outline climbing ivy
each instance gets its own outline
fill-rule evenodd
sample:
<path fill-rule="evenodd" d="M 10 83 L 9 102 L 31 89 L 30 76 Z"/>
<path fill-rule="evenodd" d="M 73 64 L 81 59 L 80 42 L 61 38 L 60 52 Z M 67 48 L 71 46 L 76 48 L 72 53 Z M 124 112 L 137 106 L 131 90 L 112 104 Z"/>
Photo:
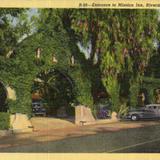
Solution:
<path fill-rule="evenodd" d="M 125 99 L 127 104 L 131 93 L 135 91 L 131 84 L 135 81 L 140 85 L 146 67 L 148 64 L 150 58 L 154 53 L 154 40 L 160 36 L 157 31 L 158 27 L 158 12 L 155 10 L 91 10 L 82 10 L 84 9 L 76 11 L 74 10 L 72 14 L 72 26 L 79 39 L 85 47 L 89 41 L 92 45 L 92 49 L 90 55 L 90 60 L 96 55 L 100 64 L 101 72 L 103 83 L 112 100 L 112 104 L 114 105 L 114 109 L 119 108 L 122 98 Z M 125 87 L 125 82 L 128 87 Z M 121 93 L 126 93 L 126 97 L 125 95 Z"/>
<path fill-rule="evenodd" d="M 59 70 L 65 71 L 65 73 L 69 75 L 73 80 L 75 84 L 74 93 L 76 96 L 75 101 L 75 105 L 79 103 L 89 106 L 92 106 L 93 102 L 92 98 L 90 94 L 90 86 L 89 82 L 83 73 L 80 66 L 79 62 L 77 60 L 75 66 L 71 66 L 70 59 L 73 52 L 70 47 L 75 44 L 69 41 L 69 38 L 65 30 L 61 30 L 58 32 L 53 28 L 51 35 L 43 31 L 39 31 L 23 40 L 22 42 L 18 43 L 15 52 L 15 56 L 12 58 L 6 59 L 2 57 L 0 65 L 1 74 L 1 78 L 4 83 L 11 86 L 15 90 L 17 98 L 16 101 L 9 101 L 8 103 L 10 112 L 15 113 L 17 112 L 31 114 L 31 88 L 34 80 L 39 73 L 50 70 L 51 68 L 55 68 Z M 38 47 L 42 48 L 42 51 L 40 59 L 40 63 L 36 63 L 37 60 L 35 56 L 37 46 Z M 53 53 L 56 58 L 58 62 L 55 64 L 52 63 L 52 59 Z M 73 50 L 76 52 L 79 50 Z"/>
<path fill-rule="evenodd" d="M 78 10 L 74 9 L 64 9 L 60 10 L 56 9 L 39 9 L 38 16 L 33 18 L 34 22 L 34 32 L 32 35 L 28 35 L 24 40 L 16 41 L 14 57 L 7 58 L 4 56 L 0 56 L 0 68 L 1 74 L 0 78 L 5 84 L 9 85 L 15 89 L 17 97 L 16 101 L 9 101 L 9 108 L 11 113 L 19 112 L 31 114 L 31 88 L 34 80 L 39 73 L 48 71 L 52 68 L 65 71 L 65 73 L 71 77 L 75 84 L 74 90 L 75 102 L 91 107 L 96 101 L 95 93 L 99 91 L 99 87 L 107 92 L 112 101 L 113 106 L 113 110 L 118 111 L 121 103 L 128 103 L 128 98 L 132 99 L 132 95 L 136 96 L 140 84 L 144 75 L 144 71 L 154 50 L 153 41 L 159 36 L 157 30 L 158 12 L 155 10 L 102 10 L 98 9 L 94 10 L 89 9 L 87 10 L 82 9 Z M 38 47 L 42 49 L 40 58 L 37 61 L 35 54 L 36 50 Z M 92 47 L 88 52 L 84 54 L 77 45 L 78 42 L 82 48 Z M 53 53 L 57 60 L 57 63 L 52 63 Z M 71 57 L 73 56 L 75 60 L 75 64 L 71 65 Z"/>

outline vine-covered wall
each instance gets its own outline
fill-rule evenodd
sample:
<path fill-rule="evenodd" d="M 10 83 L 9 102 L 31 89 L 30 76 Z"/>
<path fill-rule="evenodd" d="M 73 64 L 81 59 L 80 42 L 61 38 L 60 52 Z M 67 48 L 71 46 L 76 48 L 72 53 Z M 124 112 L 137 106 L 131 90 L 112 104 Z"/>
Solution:
<path fill-rule="evenodd" d="M 90 107 L 93 105 L 93 100 L 91 94 L 91 86 L 89 81 L 87 77 L 83 73 L 81 69 L 81 65 L 76 58 L 74 66 L 71 66 L 71 56 L 75 54 L 72 52 L 79 52 L 78 49 L 73 50 L 72 43 L 64 32 L 62 34 L 54 32 L 54 35 L 48 36 L 42 33 L 38 33 L 27 38 L 20 43 L 18 45 L 15 50 L 15 55 L 8 59 L 1 59 L 0 68 L 1 75 L 1 79 L 5 85 L 8 85 L 14 89 L 16 93 L 16 97 L 17 97 L 15 101 L 11 100 L 8 101 L 9 109 L 10 113 L 18 113 L 16 112 L 31 114 L 31 87 L 36 76 L 42 71 L 48 70 L 51 68 L 56 68 L 60 70 L 64 70 L 73 80 L 75 85 L 74 92 L 77 103 L 83 104 Z M 39 61 L 37 64 L 36 54 L 36 50 L 38 47 L 42 49 L 40 58 L 37 60 Z M 56 58 L 58 63 L 53 63 L 52 60 L 53 54 Z"/>

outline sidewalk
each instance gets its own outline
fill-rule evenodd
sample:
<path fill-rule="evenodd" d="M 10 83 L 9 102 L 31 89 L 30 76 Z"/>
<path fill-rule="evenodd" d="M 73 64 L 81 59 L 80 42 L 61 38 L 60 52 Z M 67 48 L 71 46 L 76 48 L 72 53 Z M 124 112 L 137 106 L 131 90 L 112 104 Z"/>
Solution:
<path fill-rule="evenodd" d="M 49 128 L 49 127 L 44 129 L 34 130 L 34 132 L 29 134 L 25 133 L 21 134 L 14 134 L 9 136 L 1 137 L 0 140 L 0 148 L 13 147 L 13 146 L 30 145 L 37 143 L 51 141 L 55 141 L 63 139 L 77 137 L 90 135 L 107 132 L 115 132 L 120 130 L 127 129 L 143 127 L 151 126 L 156 125 L 160 125 L 160 121 L 151 121 L 137 122 L 133 122 L 128 121 L 124 122 L 119 122 L 107 124 L 102 124 L 83 126 L 78 126 L 74 125 L 62 128 Z"/>

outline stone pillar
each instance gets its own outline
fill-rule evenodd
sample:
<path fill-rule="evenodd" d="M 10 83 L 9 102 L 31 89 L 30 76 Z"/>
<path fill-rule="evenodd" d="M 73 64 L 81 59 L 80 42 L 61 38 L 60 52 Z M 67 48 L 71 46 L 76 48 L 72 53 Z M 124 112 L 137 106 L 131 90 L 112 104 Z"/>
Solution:
<path fill-rule="evenodd" d="M 90 122 L 94 122 L 95 120 L 95 119 L 92 114 L 91 109 L 86 107 L 82 105 L 78 105 L 80 106 L 76 106 L 75 109 L 75 124 L 80 125 Z"/>
<path fill-rule="evenodd" d="M 118 121 L 117 114 L 116 112 L 112 112 L 111 116 L 111 120 L 114 121 Z"/>
<path fill-rule="evenodd" d="M 32 132 L 33 131 L 33 127 L 26 114 L 16 113 L 17 114 L 12 114 L 10 117 L 10 125 L 14 133 L 28 132 Z"/>
<path fill-rule="evenodd" d="M 16 93 L 14 89 L 13 89 L 9 86 L 6 87 L 6 88 L 8 96 L 8 99 L 15 100 L 16 100 Z"/>

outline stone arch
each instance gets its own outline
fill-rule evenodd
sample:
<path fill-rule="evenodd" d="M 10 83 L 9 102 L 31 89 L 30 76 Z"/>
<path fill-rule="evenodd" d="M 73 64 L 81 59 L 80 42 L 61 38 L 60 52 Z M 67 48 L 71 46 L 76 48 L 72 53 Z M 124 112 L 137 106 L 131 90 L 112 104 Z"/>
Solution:
<path fill-rule="evenodd" d="M 75 85 L 74 81 L 69 74 L 65 71 L 61 69 L 55 68 L 51 68 L 49 71 L 49 73 L 53 74 L 57 74 L 57 73 L 65 77 L 67 81 L 68 81 L 72 88 L 72 91 L 74 89 Z"/>
<path fill-rule="evenodd" d="M 87 106 L 91 106 L 93 102 L 91 91 L 91 85 L 89 80 L 87 76 L 83 73 L 81 64 L 75 57 L 75 61 L 74 65 L 70 65 L 70 59 L 74 53 L 78 52 L 78 49 L 73 49 L 73 45 L 68 39 L 68 35 L 64 32 L 59 33 L 55 33 L 54 36 L 46 36 L 45 33 L 38 33 L 28 37 L 18 44 L 15 50 L 15 56 L 7 60 L 7 61 L 0 65 L 1 79 L 5 81 L 7 85 L 11 85 L 16 94 L 16 99 L 9 102 L 9 111 L 12 113 L 27 113 L 29 116 L 31 112 L 31 86 L 36 75 L 42 71 L 48 70 L 58 72 L 65 77 L 67 72 L 67 79 L 74 85 L 73 90 L 75 94 L 75 98 L 77 103 L 82 104 Z M 36 63 L 35 59 L 36 49 L 38 47 L 42 48 L 42 52 L 40 57 L 38 57 L 41 63 Z M 9 75 L 4 69 L 6 65 L 9 72 Z M 53 51 L 55 60 L 56 58 L 56 63 L 52 61 L 53 59 Z"/>
<path fill-rule="evenodd" d="M 75 108 L 71 107 L 73 102 L 75 102 L 75 85 L 74 81 L 68 72 L 62 68 L 51 67 L 49 70 L 40 72 L 37 76 L 34 81 L 32 93 L 32 101 L 36 102 L 37 101 L 41 101 L 45 102 L 47 110 L 47 114 L 50 115 L 57 115 L 57 112 L 58 108 L 63 108 L 66 112 L 69 115 L 73 115 L 74 111 L 74 109 Z M 55 105 L 52 103 L 55 102 Z M 58 97 L 56 96 L 59 95 Z"/>
<path fill-rule="evenodd" d="M 60 91 L 60 92 L 62 95 L 62 99 L 66 99 L 65 101 L 65 105 L 62 104 L 64 103 L 59 103 L 58 106 L 59 106 L 56 112 L 58 113 L 56 114 L 58 117 L 73 116 L 75 112 L 74 113 L 74 109 L 72 105 L 74 103 L 76 103 L 76 92 L 75 88 L 76 88 L 75 82 L 69 73 L 63 69 L 55 68 L 51 68 L 49 71 L 50 74 L 55 74 L 59 75 L 62 79 L 60 79 L 60 84 L 63 83 L 62 87 L 64 84 L 68 86 L 64 86 L 63 90 Z M 65 94 L 62 94 L 63 93 Z"/>

